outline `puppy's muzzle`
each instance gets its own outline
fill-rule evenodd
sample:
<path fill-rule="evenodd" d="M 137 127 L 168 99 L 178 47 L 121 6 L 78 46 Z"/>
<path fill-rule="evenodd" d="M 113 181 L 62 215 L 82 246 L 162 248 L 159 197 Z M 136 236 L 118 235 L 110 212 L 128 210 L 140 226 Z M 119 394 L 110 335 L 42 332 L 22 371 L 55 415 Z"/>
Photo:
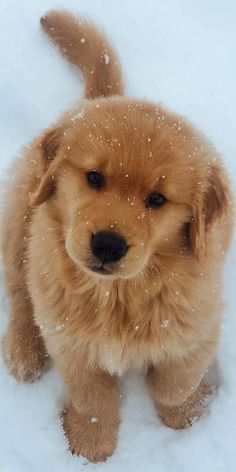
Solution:
<path fill-rule="evenodd" d="M 117 261 L 124 257 L 128 249 L 127 241 L 120 235 L 111 232 L 105 231 L 101 231 L 93 235 L 91 239 L 91 247 L 93 255 L 100 261 L 104 264 L 116 262 Z"/>

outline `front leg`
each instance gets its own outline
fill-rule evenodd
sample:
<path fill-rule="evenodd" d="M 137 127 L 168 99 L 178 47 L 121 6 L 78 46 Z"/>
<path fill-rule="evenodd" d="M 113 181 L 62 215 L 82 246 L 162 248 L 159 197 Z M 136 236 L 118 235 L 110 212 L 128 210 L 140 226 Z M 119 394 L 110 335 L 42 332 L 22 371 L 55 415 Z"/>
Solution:
<path fill-rule="evenodd" d="M 160 365 L 152 367 L 149 371 L 147 377 L 147 382 L 159 414 L 162 420 L 166 425 L 175 429 L 180 429 L 191 425 L 207 411 L 213 391 L 213 387 L 210 387 L 204 379 L 204 375 L 214 359 L 215 347 L 210 354 L 208 349 L 193 354 L 187 358 L 180 360 L 165 361 Z"/>
<path fill-rule="evenodd" d="M 38 378 L 44 371 L 48 364 L 48 355 L 39 329 L 34 320 L 32 303 L 24 286 L 24 281 L 17 291 L 11 290 L 11 287 L 8 287 L 11 304 L 10 320 L 9 321 L 7 331 L 4 337 L 3 344 L 3 357 L 10 373 L 20 382 L 31 382 Z"/>
<path fill-rule="evenodd" d="M 116 378 L 111 376 L 98 367 L 94 367 L 88 366 L 85 358 L 81 356 L 75 358 L 66 356 L 66 363 L 64 357 L 63 365 L 55 359 L 62 374 L 69 393 L 70 401 L 67 409 L 63 412 L 62 417 L 64 430 L 68 441 L 71 452 L 85 457 L 93 462 L 104 461 L 113 453 L 116 446 L 119 421 L 119 402 L 120 398 L 118 384 Z"/>

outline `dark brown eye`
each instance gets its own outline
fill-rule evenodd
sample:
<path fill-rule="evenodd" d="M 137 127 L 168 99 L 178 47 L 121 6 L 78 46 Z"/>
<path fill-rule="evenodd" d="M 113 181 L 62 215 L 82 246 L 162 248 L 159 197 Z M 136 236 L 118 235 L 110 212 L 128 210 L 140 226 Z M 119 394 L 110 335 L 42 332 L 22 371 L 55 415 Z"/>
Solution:
<path fill-rule="evenodd" d="M 86 174 L 86 175 L 88 183 L 91 187 L 97 188 L 99 189 L 104 185 L 105 181 L 103 175 L 99 173 L 96 171 L 91 171 Z"/>
<path fill-rule="evenodd" d="M 166 201 L 166 199 L 162 194 L 154 192 L 151 194 L 150 194 L 146 201 L 146 206 L 152 208 L 158 208 L 162 206 Z"/>

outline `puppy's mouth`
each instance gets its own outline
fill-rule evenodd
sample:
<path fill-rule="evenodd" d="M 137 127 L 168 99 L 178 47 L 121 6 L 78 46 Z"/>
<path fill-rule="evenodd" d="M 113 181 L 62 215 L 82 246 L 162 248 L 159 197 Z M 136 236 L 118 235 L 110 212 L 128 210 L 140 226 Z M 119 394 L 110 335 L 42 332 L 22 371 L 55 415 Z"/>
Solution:
<path fill-rule="evenodd" d="M 92 265 L 88 265 L 87 267 L 89 270 L 98 274 L 105 275 L 114 275 L 116 271 L 115 272 L 114 268 L 112 269 L 107 267 L 103 265 L 99 266 Z"/>

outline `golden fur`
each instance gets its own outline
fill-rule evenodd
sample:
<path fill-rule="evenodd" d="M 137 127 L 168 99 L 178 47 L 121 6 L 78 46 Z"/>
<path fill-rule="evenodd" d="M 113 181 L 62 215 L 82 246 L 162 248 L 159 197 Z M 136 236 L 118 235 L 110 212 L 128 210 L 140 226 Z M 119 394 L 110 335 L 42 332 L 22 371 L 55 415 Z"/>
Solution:
<path fill-rule="evenodd" d="M 43 28 L 71 62 L 81 67 L 86 85 L 86 99 L 68 112 L 53 126 L 35 140 L 12 169 L 14 176 L 7 193 L 3 235 L 3 253 L 7 285 L 11 306 L 10 322 L 4 341 L 4 356 L 10 371 L 20 381 L 33 380 L 41 374 L 50 355 L 60 371 L 68 389 L 70 403 L 63 415 L 63 423 L 71 451 L 86 456 L 92 461 L 105 460 L 115 449 L 119 419 L 119 390 L 117 377 L 131 368 L 145 369 L 149 388 L 162 419 L 167 425 L 177 428 L 186 426 L 202 414 L 204 399 L 210 392 L 203 377 L 216 356 L 222 316 L 222 267 L 232 231 L 231 193 L 227 177 L 215 150 L 187 121 L 155 104 L 123 98 L 122 76 L 115 55 L 105 38 L 92 25 L 81 21 L 64 12 L 52 12 L 41 19 Z M 90 250 L 90 236 L 103 229 L 124 235 L 129 244 L 129 250 L 121 260 L 110 265 L 106 275 L 97 274 L 90 269 L 96 262 Z M 103 173 L 106 179 L 106 187 L 98 191 L 89 187 L 84 174 L 95 169 Z M 165 195 L 167 202 L 158 209 L 147 208 L 145 202 L 148 195 L 155 190 Z"/>

